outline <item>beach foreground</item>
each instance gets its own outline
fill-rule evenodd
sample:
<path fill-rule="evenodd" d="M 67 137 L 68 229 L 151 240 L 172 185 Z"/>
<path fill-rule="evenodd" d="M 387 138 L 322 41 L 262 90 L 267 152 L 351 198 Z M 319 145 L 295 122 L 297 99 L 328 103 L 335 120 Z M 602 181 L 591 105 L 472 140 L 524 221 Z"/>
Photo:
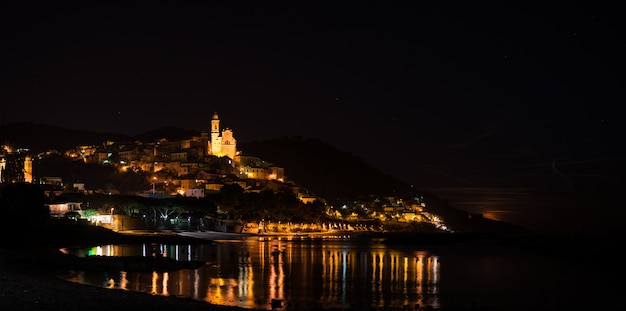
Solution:
<path fill-rule="evenodd" d="M 57 310 L 175 310 L 183 311 L 188 310 L 244 310 L 236 307 L 213 305 L 205 302 L 171 296 L 167 297 L 142 293 L 77 284 L 56 278 L 51 271 L 18 263 L 14 261 L 17 257 L 9 258 L 16 255 L 3 252 L 0 256 L 0 301 L 2 310 L 44 310 L 48 311 Z"/>
<path fill-rule="evenodd" d="M 57 278 L 55 272 L 60 260 L 63 260 L 58 250 L 63 247 L 109 243 L 113 244 L 122 243 L 178 241 L 192 243 L 193 239 L 167 234 L 149 234 L 137 235 L 121 234 L 95 226 L 51 226 L 30 241 L 3 239 L 0 251 L 0 310 L 65 310 L 176 310 L 180 311 L 191 310 L 245 310 L 241 308 L 217 305 L 182 297 L 153 295 L 146 293 L 133 292 L 117 289 L 110 289 L 74 283 Z"/>

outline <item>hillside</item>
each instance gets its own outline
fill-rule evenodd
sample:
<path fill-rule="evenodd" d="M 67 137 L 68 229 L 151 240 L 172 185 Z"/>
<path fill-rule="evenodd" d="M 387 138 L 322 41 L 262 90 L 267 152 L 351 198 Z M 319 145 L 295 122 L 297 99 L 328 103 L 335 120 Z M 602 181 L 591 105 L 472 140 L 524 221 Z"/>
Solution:
<path fill-rule="evenodd" d="M 350 153 L 340 151 L 332 146 L 317 139 L 296 137 L 284 137 L 279 139 L 253 142 L 241 144 L 238 148 L 244 155 L 255 156 L 284 168 L 288 179 L 297 181 L 319 195 L 328 199 L 345 199 L 373 195 L 377 196 L 394 195 L 404 196 L 412 191 L 409 185 L 368 165 L 359 157 Z"/>

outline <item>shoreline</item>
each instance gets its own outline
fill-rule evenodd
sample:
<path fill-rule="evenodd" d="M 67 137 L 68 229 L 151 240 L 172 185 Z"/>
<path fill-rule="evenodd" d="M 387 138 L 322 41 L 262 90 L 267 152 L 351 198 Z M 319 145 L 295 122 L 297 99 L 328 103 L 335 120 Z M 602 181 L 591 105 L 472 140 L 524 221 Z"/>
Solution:
<path fill-rule="evenodd" d="M 238 307 L 218 305 L 183 297 L 155 295 L 118 289 L 113 289 L 76 283 L 58 278 L 56 274 L 60 267 L 72 263 L 73 259 L 59 251 L 66 247 L 78 247 L 87 245 L 137 243 L 211 243 L 211 241 L 191 238 L 169 233 L 159 233 L 137 234 L 120 233 L 94 226 L 53 226 L 48 228 L 35 239 L 8 244 L 7 240 L 0 248 L 0 301 L 3 305 L 1 310 L 39 310 L 43 311 L 94 310 L 159 310 L 194 311 L 198 310 L 233 311 L 251 310 Z"/>
<path fill-rule="evenodd" d="M 250 309 L 231 306 L 219 305 L 184 297 L 154 295 L 149 293 L 135 292 L 118 289 L 113 289 L 76 283 L 58 278 L 56 274 L 60 257 L 60 249 L 67 247 L 102 244 L 147 243 L 211 243 L 217 237 L 229 237 L 238 239 L 242 237 L 278 237 L 286 235 L 267 235 L 233 234 L 210 232 L 203 233 L 205 238 L 201 238 L 178 234 L 180 232 L 148 232 L 135 234 L 114 232 L 100 228 L 72 226 L 73 227 L 54 228 L 32 245 L 21 245 L 0 249 L 0 301 L 3 305 L 3 310 L 40 310 L 44 311 L 61 310 L 109 310 L 146 309 L 186 311 L 202 310 L 229 311 L 271 310 L 270 306 L 263 309 Z M 605 250 L 615 248 L 622 244 L 615 241 L 604 241 L 577 239 L 568 240 L 571 244 L 558 239 L 554 241 L 540 239 L 504 240 L 511 242 L 522 242 L 505 245 L 545 254 L 551 253 L 559 257 L 563 256 L 573 260 L 581 256 L 571 256 L 573 250 L 575 255 L 587 247 L 598 248 Z M 489 239 L 485 240 L 480 239 L 468 241 L 462 236 L 454 234 L 445 237 L 455 241 L 439 240 L 438 246 L 457 248 L 456 241 L 463 247 L 467 246 L 480 251 L 504 246 Z M 415 247 L 416 240 L 403 238 L 395 241 L 397 247 Z M 443 308 L 438 310 L 472 310 L 472 308 L 460 309 Z M 342 310 L 351 310 L 348 305 Z M 280 310 L 290 310 L 287 306 Z"/>
<path fill-rule="evenodd" d="M 217 305 L 184 297 L 152 295 L 153 294 L 98 287 L 70 282 L 56 277 L 54 269 L 43 267 L 33 267 L 33 265 L 13 261 L 10 257 L 17 256 L 12 259 L 19 260 L 19 254 L 8 254 L 3 251 L 0 255 L 0 302 L 4 303 L 3 310 L 40 310 L 44 311 L 61 310 L 164 310 L 193 311 L 200 310 L 237 311 L 250 310 L 237 307 Z"/>
<path fill-rule="evenodd" d="M 57 269 L 69 258 L 60 253 L 56 253 L 58 245 L 53 243 L 52 247 L 19 247 L 11 249 L 0 249 L 0 302 L 8 304 L 8 308 L 2 310 L 39 310 L 43 311 L 64 310 L 138 310 L 193 311 L 197 310 L 230 311 L 282 310 L 315 311 L 363 310 L 372 311 L 401 311 L 387 308 L 370 309 L 354 308 L 354 306 L 326 309 L 314 306 L 293 308 L 287 305 L 273 310 L 269 304 L 266 308 L 258 309 L 220 305 L 185 297 L 155 295 L 150 293 L 129 291 L 118 289 L 110 289 L 102 287 L 71 282 L 57 277 Z M 116 234 L 109 237 L 101 237 L 96 240 L 84 241 L 85 235 L 78 239 L 82 244 L 101 243 L 147 242 L 152 241 L 184 243 L 206 243 L 211 241 L 198 239 L 169 233 L 156 234 L 126 235 L 120 237 Z M 458 309 L 440 308 L 436 310 L 473 310 L 471 309 Z M 72 241 L 71 245 L 76 245 L 77 241 Z"/>
<path fill-rule="evenodd" d="M 286 236 L 285 234 L 269 234 L 255 235 L 234 233 L 204 232 L 202 238 L 190 236 L 176 232 L 149 232 L 121 233 L 93 226 L 59 226 L 48 228 L 44 235 L 39 236 L 31 245 L 25 242 L 0 249 L 0 302 L 7 305 L 2 310 L 40 310 L 44 311 L 63 310 L 146 310 L 150 309 L 161 310 L 192 311 L 198 310 L 231 311 L 272 310 L 270 305 L 263 309 L 250 309 L 232 306 L 218 305 L 185 297 L 165 296 L 80 284 L 58 278 L 56 274 L 58 269 L 74 260 L 61 253 L 60 248 L 102 244 L 147 243 L 211 243 L 219 237 L 240 238 L 245 237 L 266 238 Z M 347 232 L 332 232 L 341 236 Z M 287 305 L 280 310 L 290 310 Z M 311 235 L 320 235 L 320 233 L 312 233 Z"/>
<path fill-rule="evenodd" d="M 215 240 L 226 239 L 239 239 L 249 237 L 276 237 L 285 235 L 264 234 L 260 235 L 216 232 L 200 232 L 196 234 L 176 232 L 144 232 L 140 231 L 118 232 L 90 225 L 70 225 L 68 226 L 51 226 L 44 231 L 33 235 L 37 237 L 29 241 L 5 241 L 0 250 L 0 303 L 5 304 L 2 310 L 40 310 L 44 311 L 63 310 L 160 310 L 193 311 L 200 310 L 231 311 L 258 310 L 231 306 L 218 305 L 185 297 L 165 296 L 86 285 L 64 280 L 56 276 L 57 269 L 75 261 L 61 252 L 61 248 L 103 244 L 148 243 L 211 243 Z M 268 308 L 259 310 L 271 310 L 269 305 Z"/>

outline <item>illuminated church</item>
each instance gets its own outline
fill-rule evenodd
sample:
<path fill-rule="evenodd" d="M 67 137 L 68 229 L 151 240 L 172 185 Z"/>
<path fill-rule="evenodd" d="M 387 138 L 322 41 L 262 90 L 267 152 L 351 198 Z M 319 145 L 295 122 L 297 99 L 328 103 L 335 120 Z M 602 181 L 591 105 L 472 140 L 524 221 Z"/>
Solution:
<path fill-rule="evenodd" d="M 215 112 L 212 117 L 211 124 L 211 139 L 208 145 L 208 154 L 220 157 L 229 157 L 230 159 L 234 159 L 236 154 L 236 139 L 234 138 L 232 130 L 226 128 L 220 132 L 220 121 L 217 112 Z"/>

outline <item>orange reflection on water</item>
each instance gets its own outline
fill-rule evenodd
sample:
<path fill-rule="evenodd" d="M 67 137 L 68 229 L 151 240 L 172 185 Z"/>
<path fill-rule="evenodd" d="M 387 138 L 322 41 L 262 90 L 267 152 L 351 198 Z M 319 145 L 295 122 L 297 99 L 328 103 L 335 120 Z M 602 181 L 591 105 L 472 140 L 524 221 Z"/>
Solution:
<path fill-rule="evenodd" d="M 217 304 L 226 305 L 232 305 L 237 303 L 237 296 L 235 293 L 234 289 L 238 287 L 237 281 L 233 279 L 221 278 L 212 278 L 208 280 L 208 286 L 206 294 L 204 300 L 208 302 Z"/>
<path fill-rule="evenodd" d="M 159 276 L 157 272 L 153 272 L 152 275 L 152 281 L 151 294 L 159 294 L 157 286 L 157 283 Z"/>
<path fill-rule="evenodd" d="M 162 295 L 169 296 L 168 287 L 169 274 L 168 272 L 164 272 L 163 274 L 162 289 Z"/>
<path fill-rule="evenodd" d="M 118 284 L 108 285 L 127 290 L 140 291 L 148 290 L 152 294 L 169 296 L 188 297 L 216 304 L 241 307 L 251 309 L 269 309 L 273 300 L 280 300 L 284 306 L 293 301 L 304 301 L 312 299 L 316 305 L 310 308 L 345 306 L 362 303 L 363 309 L 367 306 L 380 307 L 412 305 L 416 303 L 438 307 L 440 268 L 439 258 L 426 252 L 405 253 L 380 247 L 351 248 L 349 244 L 333 243 L 291 243 L 287 240 L 274 239 L 270 241 L 240 242 L 221 247 L 214 246 L 200 251 L 184 246 L 159 246 L 153 245 L 152 249 L 182 260 L 199 257 L 208 264 L 197 269 L 185 269 L 162 273 L 121 272 Z M 100 253 L 122 253 L 133 255 L 136 251 L 103 247 Z M 138 253 L 150 254 L 144 246 Z M 111 278 L 106 278 L 107 282 L 116 282 Z"/>
<path fill-rule="evenodd" d="M 127 290 L 128 282 L 127 276 L 127 272 L 123 271 L 120 274 L 120 279 L 121 277 L 120 284 L 119 288 L 122 289 Z"/>

